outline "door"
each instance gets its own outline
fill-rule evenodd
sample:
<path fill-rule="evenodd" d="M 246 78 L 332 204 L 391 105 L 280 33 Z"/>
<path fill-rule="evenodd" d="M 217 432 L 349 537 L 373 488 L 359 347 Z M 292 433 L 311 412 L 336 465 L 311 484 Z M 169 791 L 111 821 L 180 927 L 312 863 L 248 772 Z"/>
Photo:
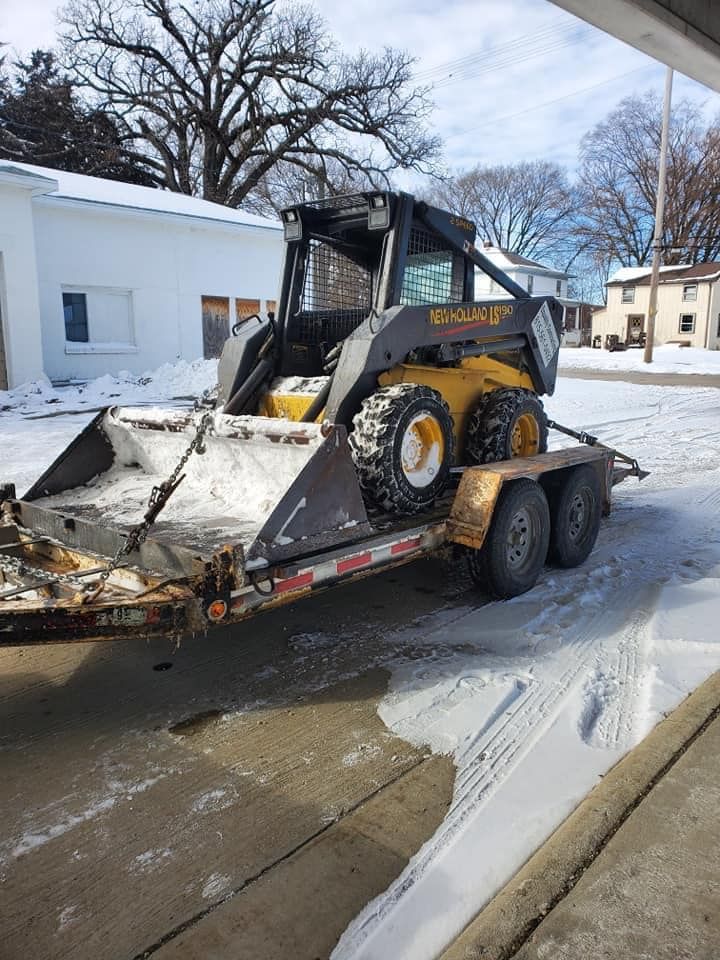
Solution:
<path fill-rule="evenodd" d="M 644 330 L 644 315 L 628 315 L 627 320 L 627 333 L 626 342 L 629 344 L 636 344 L 640 342 L 642 334 Z"/>
<path fill-rule="evenodd" d="M 229 297 L 202 296 L 203 349 L 204 359 L 219 358 L 222 351 L 223 346 L 230 333 L 229 326 L 229 311 L 230 307 Z"/>

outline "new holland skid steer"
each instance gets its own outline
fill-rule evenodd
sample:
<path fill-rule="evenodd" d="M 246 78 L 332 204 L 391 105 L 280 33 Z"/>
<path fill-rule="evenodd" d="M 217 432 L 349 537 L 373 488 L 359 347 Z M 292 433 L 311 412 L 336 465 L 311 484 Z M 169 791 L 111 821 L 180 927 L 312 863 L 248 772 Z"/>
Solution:
<path fill-rule="evenodd" d="M 287 249 L 277 316 L 244 324 L 226 344 L 220 364 L 220 398 L 225 414 L 254 414 L 303 422 L 327 420 L 347 428 L 353 460 L 366 499 L 394 513 L 411 514 L 427 509 L 446 488 L 452 467 L 533 455 L 546 450 L 547 426 L 539 395 L 554 391 L 562 309 L 553 298 L 530 296 L 474 248 L 475 225 L 402 194 L 370 193 L 297 206 L 282 213 Z M 507 298 L 475 301 L 475 267 L 483 269 Z"/>
<path fill-rule="evenodd" d="M 532 297 L 476 249 L 474 224 L 401 193 L 369 192 L 298 205 L 282 212 L 286 252 L 276 313 L 239 322 L 223 348 L 215 397 L 194 413 L 113 407 L 100 413 L 20 500 L 10 485 L 0 489 L 0 634 L 33 637 L 36 630 L 53 631 L 57 639 L 180 630 L 227 621 L 313 588 L 418 556 L 449 541 L 471 548 L 471 571 L 495 596 L 510 596 L 532 587 L 548 553 L 566 566 L 582 561 L 594 544 L 601 510 L 609 508 L 614 459 L 626 459 L 637 476 L 638 464 L 580 434 L 591 447 L 546 454 L 548 425 L 539 397 L 555 389 L 562 309 L 552 297 Z M 476 270 L 488 274 L 498 295 L 488 301 L 475 300 Z"/>

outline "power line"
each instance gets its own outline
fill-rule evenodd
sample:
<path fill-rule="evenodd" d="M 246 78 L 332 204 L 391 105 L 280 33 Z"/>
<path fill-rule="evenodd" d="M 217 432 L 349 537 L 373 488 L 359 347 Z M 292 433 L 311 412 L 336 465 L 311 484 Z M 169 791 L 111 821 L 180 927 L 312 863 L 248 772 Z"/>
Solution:
<path fill-rule="evenodd" d="M 575 30 L 568 36 L 555 38 L 533 48 L 519 50 L 512 55 L 508 55 L 498 59 L 488 61 L 478 68 L 463 72 L 458 76 L 451 76 L 434 85 L 434 89 L 441 89 L 458 82 L 468 81 L 484 74 L 491 73 L 510 66 L 548 55 L 566 47 L 574 46 L 586 39 L 590 32 L 590 28 L 585 28 L 579 33 Z"/>
<path fill-rule="evenodd" d="M 418 71 L 415 75 L 415 79 L 427 80 L 448 70 L 460 69 L 479 60 L 491 58 L 504 54 L 509 50 L 524 45 L 530 46 L 559 33 L 556 24 L 560 18 L 558 18 L 545 27 L 531 33 L 518 36 L 513 39 L 502 44 L 492 45 L 485 49 L 468 55 L 464 57 L 442 62 L 434 67 Z M 572 24 L 568 24 L 559 28 L 561 32 L 566 32 L 570 29 L 575 30 L 576 26 Z"/>
<path fill-rule="evenodd" d="M 478 126 L 464 129 L 449 135 L 444 139 L 450 140 L 512 119 L 588 92 L 631 75 L 657 67 L 654 63 L 611 77 L 587 87 L 576 90 L 568 94 L 539 103 L 512 114 L 493 118 Z"/>

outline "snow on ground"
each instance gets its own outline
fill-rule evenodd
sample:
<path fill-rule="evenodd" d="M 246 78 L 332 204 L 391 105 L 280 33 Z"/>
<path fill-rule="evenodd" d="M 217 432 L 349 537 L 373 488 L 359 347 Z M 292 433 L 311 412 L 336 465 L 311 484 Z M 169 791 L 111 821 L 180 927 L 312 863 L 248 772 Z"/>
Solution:
<path fill-rule="evenodd" d="M 200 359 L 192 362 L 181 361 L 166 364 L 139 377 L 126 372 L 113 376 L 107 375 L 83 384 L 55 387 L 46 379 L 25 384 L 11 391 L 0 391 L 0 433 L 4 442 L 3 464 L 0 473 L 0 481 L 15 482 L 19 494 L 23 493 L 55 459 L 98 410 L 111 405 L 189 404 L 191 400 L 214 386 L 217 378 L 217 361 Z"/>
<path fill-rule="evenodd" d="M 426 658 L 396 661 L 388 693 L 378 709 L 387 727 L 404 738 L 454 756 L 458 769 L 452 805 L 442 825 L 393 885 L 357 916 L 334 951 L 334 960 L 431 960 L 513 874 L 613 764 L 720 664 L 720 389 L 658 386 L 561 378 L 555 397 L 546 400 L 549 415 L 568 425 L 588 430 L 636 457 L 652 475 L 640 484 L 630 479 L 617 489 L 613 514 L 603 525 L 597 548 L 584 566 L 572 571 L 547 570 L 534 590 L 512 602 L 446 608 L 385 638 L 398 649 L 405 637 L 428 648 Z M 3 476 L 22 484 L 34 480 L 87 420 L 94 403 L 161 403 L 196 391 L 195 375 L 206 387 L 214 380 L 215 370 L 201 364 L 155 374 L 150 383 L 118 378 L 101 385 L 0 395 L 0 428 L 5 439 Z M 616 358 L 603 352 L 566 350 L 565 355 Z M 213 888 L 223 889 L 224 877 L 213 877 Z"/>
<path fill-rule="evenodd" d="M 654 348 L 652 364 L 646 364 L 643 359 L 644 351 L 638 348 L 612 352 L 602 349 L 563 347 L 560 351 L 559 367 L 561 371 L 582 369 L 603 370 L 638 371 L 655 373 L 720 374 L 720 352 L 676 345 L 662 345 Z"/>
<path fill-rule="evenodd" d="M 608 769 L 720 664 L 720 389 L 641 386 L 616 382 L 561 380 L 555 397 L 546 402 L 551 416 L 572 426 L 584 427 L 635 456 L 653 473 L 641 485 L 631 479 L 617 489 L 614 513 L 603 525 L 597 548 L 586 564 L 574 571 L 547 571 L 535 589 L 512 602 L 443 611 L 407 628 L 415 643 L 425 643 L 428 657 L 398 664 L 378 713 L 395 734 L 453 756 L 458 768 L 452 804 L 443 823 L 394 884 L 355 919 L 335 949 L 332 960 L 430 960 L 438 954 L 577 805 Z"/>

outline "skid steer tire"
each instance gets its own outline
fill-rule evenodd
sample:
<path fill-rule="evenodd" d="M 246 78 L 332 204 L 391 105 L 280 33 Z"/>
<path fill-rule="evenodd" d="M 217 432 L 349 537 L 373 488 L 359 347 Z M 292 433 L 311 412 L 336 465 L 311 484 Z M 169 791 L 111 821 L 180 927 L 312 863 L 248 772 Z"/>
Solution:
<path fill-rule="evenodd" d="M 587 559 L 595 544 L 599 531 L 602 510 L 600 481 L 596 470 L 589 464 L 582 464 L 568 471 L 563 471 L 562 481 L 548 491 L 551 522 L 551 532 L 547 562 L 563 568 L 572 568 L 580 565 Z"/>
<path fill-rule="evenodd" d="M 548 550 L 551 523 L 548 503 L 544 490 L 537 482 L 524 478 L 509 482 L 503 487 L 497 502 L 486 538 L 481 550 L 470 550 L 468 558 L 471 577 L 477 585 L 496 599 L 509 599 L 526 592 L 535 585 L 544 565 Z"/>
<path fill-rule="evenodd" d="M 429 509 L 447 485 L 453 460 L 454 435 L 452 418 L 447 405 L 439 393 L 428 387 L 405 383 L 381 388 L 365 400 L 354 420 L 349 442 L 363 494 L 374 504 L 394 514 L 411 515 Z"/>
<path fill-rule="evenodd" d="M 547 451 L 547 419 L 541 402 L 537 395 L 526 389 L 506 389 L 502 388 L 486 394 L 469 418 L 465 444 L 466 463 L 479 464 L 510 459 L 515 456 L 530 456 Z"/>

